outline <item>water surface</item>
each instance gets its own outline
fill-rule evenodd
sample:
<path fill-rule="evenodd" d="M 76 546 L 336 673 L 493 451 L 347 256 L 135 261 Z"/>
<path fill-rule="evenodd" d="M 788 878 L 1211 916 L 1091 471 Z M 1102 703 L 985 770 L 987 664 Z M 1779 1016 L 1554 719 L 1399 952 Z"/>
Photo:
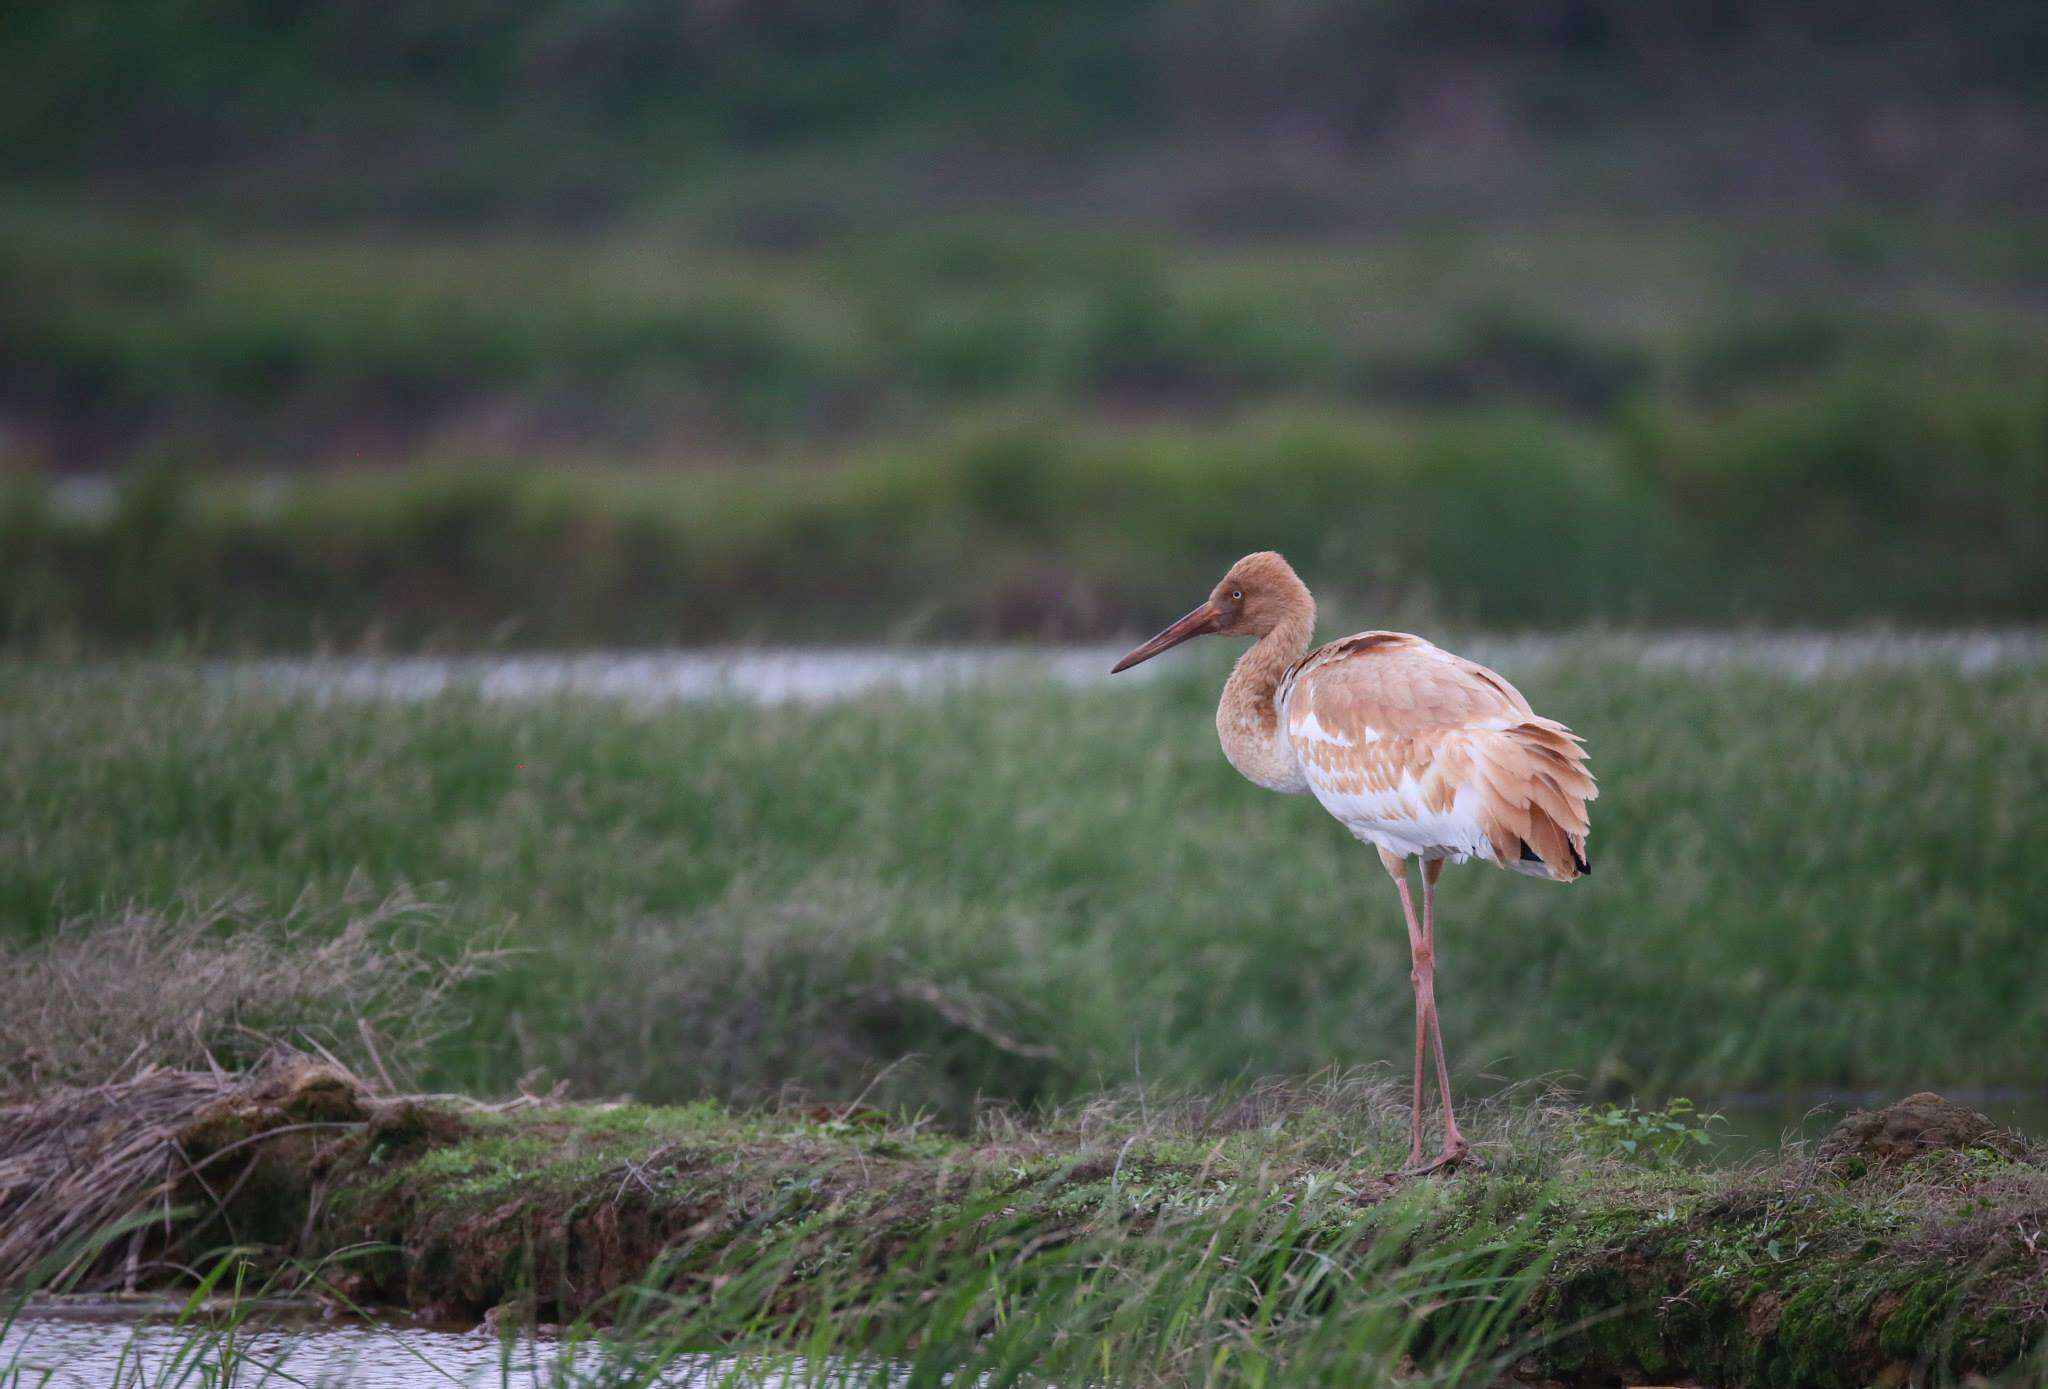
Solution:
<path fill-rule="evenodd" d="M 486 698 L 517 700 L 572 695 L 606 697 L 655 704 L 729 697 L 763 704 L 848 698 L 879 691 L 931 693 L 1007 680 L 1079 687 L 1102 683 L 1130 642 L 1054 647 L 983 646 L 810 648 L 802 647 L 691 648 L 664 651 L 448 656 L 292 658 L 208 662 L 208 676 L 231 688 L 253 686 L 325 698 L 428 698 L 456 689 Z M 1619 663 L 1649 670 L 1754 671 L 1802 681 L 1862 670 L 1927 669 L 1974 675 L 2048 664 L 2048 633 L 2030 628 L 1932 633 L 1820 633 L 1513 636 L 1445 640 L 1456 649 L 1511 676 L 1558 663 Z M 1153 678 L 1170 667 L 1158 662 L 1118 676 L 1122 682 Z"/>
<path fill-rule="evenodd" d="M 634 1364 L 624 1351 L 598 1342 L 565 1340 L 551 1333 L 507 1335 L 394 1322 L 324 1321 L 304 1311 L 257 1315 L 231 1334 L 138 1314 L 132 1305 L 66 1299 L 33 1307 L 0 1332 L 0 1389 L 211 1389 L 215 1386 L 317 1386 L 321 1389 L 415 1389 L 420 1386 L 472 1389 L 649 1382 L 622 1374 Z M 820 1389 L 874 1383 L 877 1377 L 848 1367 L 812 1367 L 801 1361 L 717 1353 L 665 1355 L 650 1382 L 679 1389 L 747 1386 L 751 1389 Z"/>

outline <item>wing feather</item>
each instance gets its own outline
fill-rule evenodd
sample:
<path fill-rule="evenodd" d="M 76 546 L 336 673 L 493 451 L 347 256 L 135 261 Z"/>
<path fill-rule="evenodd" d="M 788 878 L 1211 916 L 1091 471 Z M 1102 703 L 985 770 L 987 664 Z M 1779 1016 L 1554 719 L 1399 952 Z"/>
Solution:
<path fill-rule="evenodd" d="M 1283 675 L 1278 700 L 1298 759 L 1317 797 L 1360 836 L 1405 853 L 1492 859 L 1504 865 L 1528 867 L 1533 854 L 1546 876 L 1569 880 L 1586 870 L 1587 803 L 1598 795 L 1581 739 L 1563 724 L 1537 715 L 1517 689 L 1493 671 L 1405 633 L 1369 632 L 1324 645 Z"/>

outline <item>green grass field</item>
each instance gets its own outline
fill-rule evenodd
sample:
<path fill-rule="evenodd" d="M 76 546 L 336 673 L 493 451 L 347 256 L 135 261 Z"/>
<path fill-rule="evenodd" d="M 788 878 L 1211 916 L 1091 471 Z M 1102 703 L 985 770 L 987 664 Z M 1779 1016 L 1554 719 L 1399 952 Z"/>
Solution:
<path fill-rule="evenodd" d="M 1033 1101 L 1139 1078 L 1180 1085 L 1407 1059 L 1411 1017 L 1399 910 L 1375 860 L 1306 799 L 1276 798 L 1239 781 L 1218 755 L 1209 714 L 1221 650 L 1157 683 L 1070 692 L 1041 687 L 768 709 L 731 704 L 638 709 L 589 699 L 497 704 L 464 695 L 370 705 L 226 691 L 173 664 L 0 668 L 0 926 L 13 948 L 139 908 L 177 918 L 229 906 L 218 931 L 330 936 L 401 892 L 424 903 L 380 927 L 440 953 L 466 942 L 507 950 L 488 977 L 459 986 L 456 1024 L 424 1056 L 427 1082 L 496 1091 L 537 1067 L 591 1095 L 855 1094 L 898 1059 L 874 1095 L 958 1113 L 980 1097 Z M 1563 888 L 1476 866 L 1450 872 L 1443 900 L 1440 988 L 1450 1053 L 1467 1088 L 1539 1076 L 1570 1076 L 1603 1093 L 2034 1084 L 2044 1043 L 2048 808 L 2048 681 L 2038 669 L 1980 675 L 1874 671 L 1801 683 L 1761 673 L 1652 673 L 1588 645 L 1583 657 L 1508 675 L 1588 738 L 1600 778 L 1591 879 Z"/>

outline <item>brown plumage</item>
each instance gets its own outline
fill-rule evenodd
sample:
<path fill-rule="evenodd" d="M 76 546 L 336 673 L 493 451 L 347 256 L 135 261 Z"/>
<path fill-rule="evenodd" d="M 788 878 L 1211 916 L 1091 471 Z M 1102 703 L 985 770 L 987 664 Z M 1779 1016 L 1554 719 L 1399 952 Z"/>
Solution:
<path fill-rule="evenodd" d="M 1272 790 L 1311 794 L 1358 838 L 1375 845 L 1400 895 L 1410 934 L 1418 1019 L 1411 1160 L 1420 1164 L 1424 1052 L 1434 1045 L 1447 1139 L 1435 1166 L 1457 1161 L 1466 1152 L 1453 1115 L 1433 988 L 1434 887 L 1443 863 L 1477 858 L 1552 881 L 1570 881 L 1590 871 L 1588 804 L 1598 793 L 1580 739 L 1562 724 L 1536 714 L 1519 691 L 1496 673 L 1410 634 L 1374 630 L 1309 649 L 1316 607 L 1307 589 L 1280 555 L 1263 551 L 1238 561 L 1198 608 L 1126 656 L 1114 669 L 1120 671 L 1199 634 L 1247 635 L 1259 638 L 1237 663 L 1218 706 L 1217 727 L 1226 757 L 1247 778 Z M 1410 856 L 1422 863 L 1423 907 L 1418 921 L 1405 869 Z"/>
<path fill-rule="evenodd" d="M 1284 709 L 1293 752 L 1324 802 L 1376 792 L 1371 810 L 1357 817 L 1331 809 L 1356 829 L 1383 832 L 1391 847 L 1430 857 L 1482 857 L 1515 868 L 1527 862 L 1526 845 L 1549 877 L 1566 882 L 1586 871 L 1587 803 L 1598 794 L 1579 739 L 1567 727 L 1535 714 L 1519 691 L 1491 670 L 1407 634 L 1376 631 L 1325 644 L 1282 673 L 1273 702 Z M 1485 838 L 1483 850 L 1457 822 L 1460 792 L 1466 792 L 1470 829 Z"/>

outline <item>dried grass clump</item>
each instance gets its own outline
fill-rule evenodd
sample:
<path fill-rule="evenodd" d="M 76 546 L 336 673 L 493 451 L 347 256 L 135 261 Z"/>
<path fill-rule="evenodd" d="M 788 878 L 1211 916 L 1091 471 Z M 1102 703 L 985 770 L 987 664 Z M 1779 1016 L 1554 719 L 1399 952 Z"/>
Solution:
<path fill-rule="evenodd" d="M 410 898 L 396 897 L 349 919 L 338 929 L 293 914 L 265 922 L 247 904 L 233 903 L 172 915 L 136 910 L 67 922 L 43 942 L 0 945 L 0 1104 L 25 1100 L 61 1086 L 102 1086 L 149 1067 L 192 1070 L 244 1070 L 278 1043 L 324 1054 L 350 1068 L 377 1075 L 394 1091 L 448 1021 L 453 991 L 487 967 L 489 952 L 430 953 L 419 943 L 433 915 Z"/>
<path fill-rule="evenodd" d="M 367 1088 L 359 1079 L 332 1064 L 280 1049 L 245 1074 L 145 1069 L 127 1078 L 92 1087 L 57 1090 L 36 1101 L 0 1108 L 0 1285 L 22 1282 L 65 1283 L 90 1270 L 110 1271 L 133 1284 L 140 1250 L 152 1244 L 160 1255 L 172 1228 L 172 1207 L 180 1196 L 208 1196 L 222 1210 L 234 1197 L 220 1160 L 240 1155 L 239 1168 L 248 1171 L 249 1147 L 286 1134 L 354 1128 L 369 1117 Z M 108 1253 L 127 1234 L 125 1268 Z M 213 1181 L 202 1168 L 216 1167 Z"/>

